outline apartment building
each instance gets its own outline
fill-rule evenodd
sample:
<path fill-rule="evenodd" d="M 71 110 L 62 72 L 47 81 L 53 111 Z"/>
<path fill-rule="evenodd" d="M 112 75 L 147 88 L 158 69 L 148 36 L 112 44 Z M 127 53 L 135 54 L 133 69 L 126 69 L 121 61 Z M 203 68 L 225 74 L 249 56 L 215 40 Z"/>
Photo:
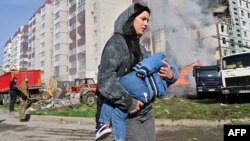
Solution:
<path fill-rule="evenodd" d="M 28 22 L 29 26 L 29 32 L 28 39 L 29 37 L 28 48 L 29 56 L 28 54 L 29 63 L 28 65 L 29 69 L 40 69 L 40 55 L 39 57 L 40 51 L 40 31 L 41 25 L 40 27 L 41 17 L 41 8 L 39 8 L 32 16 L 29 20 Z"/>
<path fill-rule="evenodd" d="M 94 77 L 96 80 L 98 67 L 100 61 L 101 53 L 105 44 L 114 31 L 114 22 L 120 13 L 134 2 L 139 2 L 134 0 L 130 1 L 126 0 L 107 0 L 103 1 L 95 0 L 46 0 L 44 4 L 35 11 L 28 22 L 28 49 L 22 51 L 27 53 L 28 59 L 28 69 L 42 69 L 42 80 L 44 84 L 48 86 L 49 77 L 54 76 L 59 81 L 66 81 L 81 77 Z M 5 53 L 6 67 L 11 65 L 9 62 L 14 62 L 14 60 L 10 60 L 12 53 L 10 54 L 12 50 L 8 46 L 12 46 L 13 41 L 12 39 L 6 43 Z M 142 43 L 149 48 L 150 44 L 150 33 L 148 32 L 141 42 Z"/>
<path fill-rule="evenodd" d="M 217 10 L 214 11 L 215 18 L 217 19 L 216 26 L 217 24 L 217 30 L 219 43 L 219 47 L 220 57 L 221 57 L 237 53 L 245 52 L 250 51 L 249 43 L 250 39 L 250 1 L 248 0 L 221 0 L 218 5 Z"/>
<path fill-rule="evenodd" d="M 69 62 L 69 37 L 68 32 L 69 34 L 68 21 L 68 12 L 69 14 L 68 7 L 68 0 L 53 0 L 53 26 L 52 24 L 53 30 L 53 46 L 54 50 L 53 55 L 53 74 L 55 78 L 59 81 L 64 81 L 68 80 L 69 74 L 68 70 Z"/>
<path fill-rule="evenodd" d="M 37 30 L 39 37 L 38 37 L 40 42 L 39 45 L 39 54 L 38 59 L 39 57 L 39 63 L 37 64 L 38 68 L 40 68 L 42 72 L 42 78 L 43 83 L 47 85 L 49 83 L 49 79 L 53 76 L 53 49 L 54 51 L 53 42 L 53 25 L 52 27 L 53 21 L 53 17 L 52 1 L 48 1 L 48 0 L 40 7 L 40 22 L 38 26 L 40 26 L 40 30 Z"/>
<path fill-rule="evenodd" d="M 116 19 L 122 11 L 124 11 L 128 6 L 132 4 L 132 1 L 124 0 L 104 0 L 106 1 L 100 0 L 86 0 L 85 3 L 85 19 L 86 25 L 85 23 L 86 35 L 86 71 L 85 76 L 90 77 L 97 78 L 98 65 L 99 65 L 101 57 L 101 54 L 106 42 L 111 36 L 114 32 L 114 23 Z"/>
<path fill-rule="evenodd" d="M 27 52 L 28 48 L 28 25 L 23 25 L 25 26 L 20 26 L 13 36 L 7 41 L 4 47 L 4 54 L 3 65 L 3 69 L 4 71 L 8 71 L 11 69 L 15 69 L 26 70 L 28 66 L 28 56 Z"/>
<path fill-rule="evenodd" d="M 24 25 L 22 29 L 21 30 L 21 37 L 20 52 L 20 57 L 19 70 L 27 70 L 28 68 L 28 25 Z"/>
<path fill-rule="evenodd" d="M 229 48 L 231 49 L 226 50 L 222 50 L 223 54 L 227 55 L 237 53 L 243 52 L 250 51 L 250 46 L 249 48 L 250 42 L 250 0 L 230 0 L 228 1 L 229 5 L 229 10 L 232 22 L 228 28 L 229 40 Z"/>
<path fill-rule="evenodd" d="M 81 78 L 85 77 L 86 67 L 86 37 L 85 30 L 86 32 L 85 25 L 85 0 L 69 0 L 68 2 L 69 15 L 68 20 L 69 26 L 68 30 L 69 34 L 69 67 L 68 65 L 69 72 L 68 70 L 69 76 L 69 80 L 73 80 L 76 78 Z"/>
<path fill-rule="evenodd" d="M 11 57 L 10 58 L 11 54 L 11 49 L 10 51 L 12 41 L 10 37 L 7 42 L 6 42 L 4 46 L 3 59 L 2 70 L 5 71 L 9 71 L 10 67 L 11 63 L 10 65 L 10 61 Z"/>

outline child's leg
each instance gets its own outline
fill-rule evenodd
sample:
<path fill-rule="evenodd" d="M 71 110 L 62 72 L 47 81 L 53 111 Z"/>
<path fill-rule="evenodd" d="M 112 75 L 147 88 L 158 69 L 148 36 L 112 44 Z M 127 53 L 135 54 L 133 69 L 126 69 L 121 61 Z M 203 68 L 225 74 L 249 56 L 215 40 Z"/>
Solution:
<path fill-rule="evenodd" d="M 100 112 L 99 123 L 110 123 L 111 119 L 111 115 L 114 110 L 114 107 L 105 99 L 104 99 L 102 107 Z"/>
<path fill-rule="evenodd" d="M 99 122 L 98 121 L 99 125 L 97 127 L 96 133 L 96 137 L 95 139 L 97 140 L 106 138 L 112 131 L 112 128 L 111 130 L 110 125 L 112 113 L 114 111 L 114 107 L 112 107 L 112 105 L 105 99 L 104 99 L 100 113 Z"/>
<path fill-rule="evenodd" d="M 126 133 L 126 131 L 125 120 L 128 114 L 125 110 L 122 110 L 118 108 L 115 108 L 115 110 L 113 110 L 111 119 L 113 132 L 113 137 L 115 141 L 117 140 L 118 141 L 125 141 Z"/>

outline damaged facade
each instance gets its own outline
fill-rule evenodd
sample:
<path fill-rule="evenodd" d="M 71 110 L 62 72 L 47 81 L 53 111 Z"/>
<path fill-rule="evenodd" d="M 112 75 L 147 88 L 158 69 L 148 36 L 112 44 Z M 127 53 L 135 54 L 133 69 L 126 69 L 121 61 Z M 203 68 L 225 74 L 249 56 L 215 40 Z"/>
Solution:
<path fill-rule="evenodd" d="M 219 7 L 215 8 L 213 12 L 214 12 L 214 16 L 216 17 L 218 28 L 218 39 L 220 40 L 219 44 L 221 53 L 221 56 L 225 56 L 237 53 L 246 52 L 250 51 L 250 46 L 249 48 L 250 40 L 250 1 L 248 0 L 220 0 L 220 4 Z"/>

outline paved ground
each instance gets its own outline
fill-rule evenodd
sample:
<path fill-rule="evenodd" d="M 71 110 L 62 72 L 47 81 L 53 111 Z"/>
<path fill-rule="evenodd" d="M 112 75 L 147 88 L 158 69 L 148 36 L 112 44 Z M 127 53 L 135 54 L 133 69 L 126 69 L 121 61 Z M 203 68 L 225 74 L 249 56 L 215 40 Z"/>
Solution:
<path fill-rule="evenodd" d="M 30 122 L 19 122 L 17 117 L 17 113 L 11 113 L 1 110 L 0 111 L 0 141 L 93 141 L 95 136 L 94 131 L 94 119 L 84 118 L 59 117 L 51 116 L 31 116 Z M 190 120 L 170 121 L 172 120 L 156 120 L 157 130 L 157 141 L 219 141 L 223 141 L 223 125 L 232 121 L 214 121 Z M 250 123 L 250 119 L 246 119 L 242 122 Z M 109 138 L 105 141 L 110 141 L 113 139 Z"/>

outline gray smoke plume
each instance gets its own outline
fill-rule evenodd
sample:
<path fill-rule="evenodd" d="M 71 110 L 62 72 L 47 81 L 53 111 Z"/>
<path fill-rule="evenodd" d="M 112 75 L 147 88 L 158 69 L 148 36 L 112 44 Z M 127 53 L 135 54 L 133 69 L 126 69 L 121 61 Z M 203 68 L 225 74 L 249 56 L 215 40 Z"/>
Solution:
<path fill-rule="evenodd" d="M 153 6 L 152 12 L 154 15 L 152 21 L 154 26 L 152 30 L 158 30 L 159 28 L 163 28 L 167 30 L 168 34 L 166 38 L 167 42 L 167 52 L 171 52 L 177 61 L 179 66 L 184 66 L 194 62 L 199 59 L 203 61 L 205 65 L 210 65 L 215 63 L 213 56 L 214 50 L 211 50 L 211 48 L 203 48 L 202 39 L 199 39 L 198 29 L 206 28 L 208 26 L 214 23 L 214 18 L 212 13 L 205 12 L 207 7 L 212 6 L 209 4 L 219 0 L 211 0 L 207 1 L 199 0 L 166 0 L 164 1 L 152 1 L 152 8 Z M 163 7 L 162 9 L 158 7 Z M 206 36 L 201 33 L 201 35 Z"/>
<path fill-rule="evenodd" d="M 177 64 L 180 68 L 193 63 L 200 59 L 203 63 L 203 65 L 212 65 L 217 64 L 213 56 L 215 48 L 207 48 L 203 47 L 203 41 L 205 38 L 212 38 L 211 35 L 216 34 L 216 30 L 210 32 L 215 32 L 208 35 L 206 35 L 198 29 L 204 29 L 209 26 L 214 25 L 215 21 L 212 13 L 207 12 L 207 8 L 211 8 L 215 5 L 211 3 L 215 3 L 219 0 L 167 0 L 163 1 L 151 1 L 153 18 L 152 25 L 153 25 L 152 30 L 155 31 L 162 29 L 165 29 L 167 32 L 166 38 L 167 42 L 166 44 L 167 52 L 171 52 L 170 53 L 175 59 Z M 191 71 L 188 77 L 192 86 L 194 86 L 194 79 Z M 219 42 L 214 39 L 213 42 Z"/>

